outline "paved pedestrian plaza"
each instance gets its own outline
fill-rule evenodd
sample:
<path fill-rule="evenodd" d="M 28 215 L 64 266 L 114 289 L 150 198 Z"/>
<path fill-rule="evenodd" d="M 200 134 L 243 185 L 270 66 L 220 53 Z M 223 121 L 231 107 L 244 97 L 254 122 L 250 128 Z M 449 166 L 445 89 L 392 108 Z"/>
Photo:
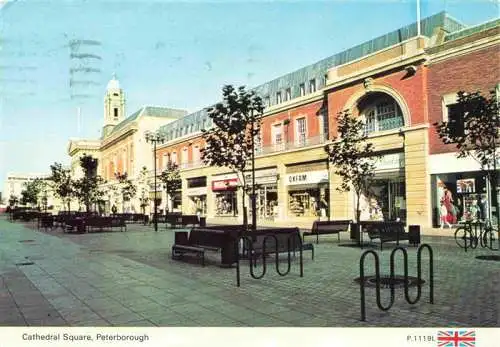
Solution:
<path fill-rule="evenodd" d="M 265 277 L 260 280 L 250 278 L 247 261 L 242 263 L 241 287 L 236 287 L 236 270 L 218 267 L 219 255 L 209 251 L 207 265 L 203 267 L 195 262 L 174 261 L 169 257 L 175 233 L 162 225 L 158 233 L 141 225 L 129 225 L 127 232 L 109 232 L 86 234 L 65 234 L 59 229 L 38 232 L 33 223 L 9 222 L 4 215 L 0 220 L 0 325 L 5 326 L 233 326 L 285 327 L 289 326 L 346 327 L 409 327 L 456 326 L 499 327 L 500 262 L 475 259 L 476 255 L 499 254 L 493 251 L 478 249 L 465 252 L 457 246 L 451 237 L 424 237 L 424 242 L 430 244 L 434 251 L 435 296 L 433 305 L 429 303 L 427 252 L 423 252 L 423 277 L 425 281 L 420 302 L 412 306 L 404 301 L 403 289 L 396 289 L 396 301 L 388 313 L 377 309 L 373 287 L 366 290 L 367 322 L 360 321 L 360 289 L 354 279 L 359 276 L 359 260 L 363 250 L 350 247 L 340 247 L 336 237 L 323 237 L 315 248 L 315 260 L 309 252 L 304 252 L 304 278 L 299 276 L 298 257 L 294 258 L 290 275 L 279 277 L 271 261 Z M 388 273 L 391 249 L 388 245 L 380 254 L 382 273 Z M 416 276 L 416 249 L 408 247 L 410 276 Z M 366 274 L 374 274 L 370 256 L 367 260 Z M 382 289 L 382 303 L 388 302 L 390 290 Z M 402 260 L 398 254 L 397 273 L 403 275 Z M 282 267 L 286 269 L 286 255 L 282 255 Z M 348 235 L 344 235 L 341 245 L 349 242 Z M 416 291 L 414 287 L 409 294 L 414 298 Z"/>

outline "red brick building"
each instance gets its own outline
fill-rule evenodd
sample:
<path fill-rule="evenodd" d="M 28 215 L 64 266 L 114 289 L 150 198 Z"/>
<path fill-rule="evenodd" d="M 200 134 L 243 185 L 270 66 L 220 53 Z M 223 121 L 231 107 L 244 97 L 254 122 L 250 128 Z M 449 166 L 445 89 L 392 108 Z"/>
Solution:
<path fill-rule="evenodd" d="M 458 90 L 492 90 L 499 84 L 499 20 L 468 28 L 442 13 L 422 20 L 422 34 L 417 36 L 415 23 L 367 42 L 254 88 L 265 102 L 266 107 L 261 126 L 261 141 L 256 162 L 256 180 L 258 185 L 257 212 L 261 224 L 310 226 L 311 222 L 320 218 L 342 219 L 354 217 L 353 194 L 337 192 L 340 181 L 333 167 L 328 165 L 323 147 L 336 133 L 336 115 L 343 110 L 350 110 L 353 115 L 363 117 L 369 136 L 381 158 L 377 163 L 376 181 L 370 198 L 363 197 L 362 219 L 404 220 L 409 224 L 436 225 L 438 216 L 436 202 L 440 200 L 437 184 L 455 189 L 454 198 L 456 207 L 465 209 L 463 194 L 455 191 L 462 177 L 476 180 L 478 189 L 489 189 L 479 180 L 477 167 L 457 160 L 452 148 L 442 145 L 431 124 L 445 118 Z M 205 109 L 161 127 L 168 140 L 156 153 L 160 168 L 170 159 L 180 164 L 183 186 L 177 195 L 174 207 L 186 213 L 200 212 L 208 217 L 209 222 L 241 222 L 241 194 L 237 189 L 238 176 L 223 169 L 203 166 L 198 153 L 203 146 L 200 129 L 212 126 Z M 490 213 L 494 198 L 490 193 L 479 192 L 485 195 Z M 453 167 L 464 167 L 465 175 L 458 170 L 450 172 Z"/>

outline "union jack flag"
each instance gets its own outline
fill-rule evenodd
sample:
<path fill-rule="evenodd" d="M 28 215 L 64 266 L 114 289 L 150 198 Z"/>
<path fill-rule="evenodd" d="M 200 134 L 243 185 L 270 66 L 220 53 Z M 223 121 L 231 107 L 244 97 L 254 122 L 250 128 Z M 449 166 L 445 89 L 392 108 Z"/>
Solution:
<path fill-rule="evenodd" d="M 457 330 L 453 331 L 439 331 L 437 337 L 438 343 L 438 347 L 467 347 L 476 346 L 475 342 L 476 338 L 475 335 L 475 331 L 471 330 Z"/>

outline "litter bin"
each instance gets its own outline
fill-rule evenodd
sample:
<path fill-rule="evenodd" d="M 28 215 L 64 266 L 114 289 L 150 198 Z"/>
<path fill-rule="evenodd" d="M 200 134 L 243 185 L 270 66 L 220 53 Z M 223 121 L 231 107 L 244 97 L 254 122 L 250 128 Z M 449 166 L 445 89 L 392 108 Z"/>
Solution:
<path fill-rule="evenodd" d="M 420 243 L 421 242 L 420 237 L 420 225 L 409 225 L 408 236 L 409 243 L 413 245 L 414 246 L 418 246 Z"/>

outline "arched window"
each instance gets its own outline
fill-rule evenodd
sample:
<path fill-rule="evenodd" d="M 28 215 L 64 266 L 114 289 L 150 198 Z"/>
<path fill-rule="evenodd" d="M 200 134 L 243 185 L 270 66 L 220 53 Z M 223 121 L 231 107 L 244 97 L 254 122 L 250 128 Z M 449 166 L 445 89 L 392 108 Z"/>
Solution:
<path fill-rule="evenodd" d="M 384 98 L 380 98 L 362 110 L 361 115 L 364 116 L 365 124 L 365 131 L 367 134 L 399 128 L 404 126 L 404 119 L 400 108 L 395 100 L 386 97 Z"/>

